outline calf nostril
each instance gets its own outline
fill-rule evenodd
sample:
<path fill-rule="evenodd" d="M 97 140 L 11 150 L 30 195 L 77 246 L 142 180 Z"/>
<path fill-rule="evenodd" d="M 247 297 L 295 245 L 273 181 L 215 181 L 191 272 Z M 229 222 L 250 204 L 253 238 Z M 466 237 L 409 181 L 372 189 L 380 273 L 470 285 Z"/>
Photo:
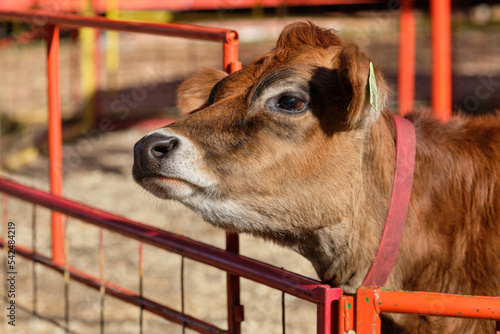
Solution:
<path fill-rule="evenodd" d="M 178 144 L 178 142 L 177 138 L 172 137 L 168 137 L 155 143 L 152 146 L 150 151 L 152 155 L 153 156 L 158 159 L 162 159 L 167 157 L 169 153 L 170 152 L 175 149 L 175 148 Z"/>

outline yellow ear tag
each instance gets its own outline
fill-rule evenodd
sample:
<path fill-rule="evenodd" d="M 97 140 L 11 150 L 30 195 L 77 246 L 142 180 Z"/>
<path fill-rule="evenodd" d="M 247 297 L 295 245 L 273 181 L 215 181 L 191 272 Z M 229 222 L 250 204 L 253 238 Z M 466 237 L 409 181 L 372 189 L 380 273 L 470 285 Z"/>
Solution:
<path fill-rule="evenodd" d="M 372 62 L 370 62 L 369 71 L 369 79 L 370 99 L 370 103 L 375 110 L 376 111 L 378 111 L 378 105 L 377 100 L 378 96 L 377 91 L 377 87 L 374 70 Z"/>
<path fill-rule="evenodd" d="M 347 111 L 351 112 L 350 111 L 351 105 L 352 104 L 352 100 L 351 100 L 348 105 L 347 107 Z"/>

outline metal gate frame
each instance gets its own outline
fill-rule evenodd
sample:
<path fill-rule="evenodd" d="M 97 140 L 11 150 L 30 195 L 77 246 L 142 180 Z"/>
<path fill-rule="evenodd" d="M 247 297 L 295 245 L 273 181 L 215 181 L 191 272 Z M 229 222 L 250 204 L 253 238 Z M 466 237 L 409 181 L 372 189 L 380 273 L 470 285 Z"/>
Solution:
<path fill-rule="evenodd" d="M 240 303 L 240 276 L 277 289 L 302 299 L 317 304 L 317 334 L 330 334 L 336 325 L 331 322 L 336 320 L 336 302 L 342 294 L 342 289 L 323 284 L 319 282 L 239 255 L 239 239 L 237 234 L 231 233 L 226 234 L 226 251 L 185 238 L 62 198 L 62 138 L 59 84 L 59 27 L 76 28 L 86 27 L 98 29 L 150 34 L 219 42 L 223 43 L 223 69 L 230 74 L 242 68 L 238 58 L 238 34 L 233 30 L 181 24 L 164 24 L 111 20 L 99 17 L 86 17 L 68 14 L 58 14 L 41 11 L 0 11 L 0 19 L 13 21 L 19 20 L 40 26 L 46 30 L 49 121 L 49 148 L 50 194 L 37 190 L 0 178 L 0 192 L 52 209 L 52 259 L 44 256 L 27 247 L 16 245 L 16 251 L 21 255 L 62 273 L 69 271 L 70 277 L 96 289 L 103 287 L 107 293 L 127 302 L 141 307 L 172 321 L 202 333 L 241 333 L 241 321 L 243 321 L 243 307 Z M 87 274 L 65 264 L 63 215 L 71 216 L 135 239 L 221 269 L 227 272 L 228 329 L 224 330 L 200 320 L 154 302 L 123 288 Z M 8 244 L 5 239 L 0 239 L 0 246 L 4 247 Z"/>
<path fill-rule="evenodd" d="M 317 333 L 328 334 L 336 332 L 346 334 L 356 330 L 357 334 L 380 333 L 380 312 L 412 313 L 497 320 L 497 334 L 500 334 L 500 297 L 460 296 L 434 293 L 389 291 L 379 288 L 362 287 L 355 296 L 343 296 L 340 288 L 330 286 L 240 255 L 237 234 L 227 234 L 226 251 L 80 204 L 61 197 L 62 183 L 62 139 L 59 88 L 59 27 L 86 27 L 215 41 L 223 43 L 224 54 L 223 67 L 229 74 L 241 68 L 238 58 L 238 37 L 235 31 L 189 25 L 142 23 L 41 12 L 0 11 L 0 18 L 8 20 L 21 20 L 44 26 L 47 31 L 49 96 L 49 150 L 51 193 L 40 191 L 0 178 L 0 192 L 53 210 L 52 222 L 53 232 L 53 257 L 49 258 L 21 245 L 16 245 L 16 253 L 62 273 L 69 272 L 71 278 L 96 289 L 105 289 L 106 293 L 124 301 L 148 310 L 167 319 L 202 333 L 241 333 L 240 323 L 243 319 L 243 309 L 239 300 L 239 277 L 243 277 L 317 304 Z M 71 216 L 125 236 L 218 268 L 227 272 L 228 329 L 224 330 L 155 302 L 133 292 L 95 277 L 64 264 L 64 232 L 61 215 Z M 451 103 L 447 93 L 451 92 L 449 50 L 449 40 L 435 51 L 437 65 L 433 76 L 437 76 L 434 90 L 446 84 L 447 90 L 434 96 L 438 116 L 445 120 L 452 113 L 445 103 Z M 438 21 L 436 43 L 449 35 L 449 1 L 432 0 L 433 15 Z M 406 41 L 414 42 L 414 33 L 411 29 L 412 20 L 410 8 L 403 2 L 402 26 L 410 23 L 410 30 L 405 30 L 409 37 Z M 414 58 L 406 59 L 409 71 L 401 77 L 411 81 Z M 438 314 L 428 306 L 437 300 L 445 304 Z M 9 243 L 4 239 L 0 239 L 0 246 L 6 247 Z"/>

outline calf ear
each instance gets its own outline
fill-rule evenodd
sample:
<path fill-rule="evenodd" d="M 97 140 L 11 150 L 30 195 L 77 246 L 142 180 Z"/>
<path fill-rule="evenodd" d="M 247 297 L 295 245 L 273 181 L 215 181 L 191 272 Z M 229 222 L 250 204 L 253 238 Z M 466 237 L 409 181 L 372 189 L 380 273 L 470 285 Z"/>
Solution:
<path fill-rule="evenodd" d="M 366 55 L 360 51 L 358 46 L 352 43 L 347 43 L 342 49 L 339 56 L 339 75 L 345 92 L 345 96 L 350 98 L 347 102 L 348 115 L 347 120 L 350 126 L 354 127 L 362 125 L 369 125 L 378 118 L 378 116 L 385 107 L 386 97 L 388 92 L 388 88 L 382 76 L 376 68 L 372 66 L 370 61 Z M 370 83 L 370 76 L 372 76 L 372 83 Z M 372 93 L 372 99 L 369 98 Z"/>
<path fill-rule="evenodd" d="M 205 69 L 195 74 L 183 82 L 178 89 L 177 94 L 177 105 L 183 115 L 200 109 L 207 106 L 209 97 L 213 87 L 222 79 L 227 76 L 227 73 L 216 69 Z"/>

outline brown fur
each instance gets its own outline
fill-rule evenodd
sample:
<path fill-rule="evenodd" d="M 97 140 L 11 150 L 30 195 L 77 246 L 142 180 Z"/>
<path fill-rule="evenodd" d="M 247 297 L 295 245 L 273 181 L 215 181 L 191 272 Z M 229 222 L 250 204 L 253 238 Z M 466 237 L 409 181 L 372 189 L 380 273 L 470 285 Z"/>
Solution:
<path fill-rule="evenodd" d="M 378 113 L 369 106 L 368 77 L 369 59 L 353 44 L 342 40 L 333 33 L 308 23 L 298 23 L 285 28 L 274 50 L 251 63 L 242 70 L 227 77 L 220 72 L 206 71 L 188 80 L 179 90 L 179 106 L 188 116 L 166 128 L 190 140 L 203 157 L 203 170 L 217 181 L 217 186 L 202 192 L 207 201 L 240 203 L 246 214 L 220 212 L 186 203 L 213 224 L 229 230 L 257 235 L 292 248 L 311 260 L 320 278 L 342 286 L 346 292 L 355 292 L 362 282 L 375 256 L 389 205 L 395 161 L 393 124 L 390 111 L 385 108 L 388 89 L 381 74 L 376 70 L 379 93 Z M 500 118 L 496 116 L 469 118 L 457 116 L 444 125 L 427 112 L 413 112 L 408 117 L 415 125 L 417 140 L 416 167 L 409 211 L 401 248 L 386 288 L 493 296 L 500 294 Z M 431 317 L 390 315 L 396 326 L 412 333 L 493 333 L 493 322 Z M 309 109 L 301 114 L 289 114 L 275 110 L 270 103 L 274 95 L 285 90 L 303 92 L 305 86 Z M 224 77 L 215 90 L 211 88 Z M 225 216 L 234 216 L 234 222 Z"/>

